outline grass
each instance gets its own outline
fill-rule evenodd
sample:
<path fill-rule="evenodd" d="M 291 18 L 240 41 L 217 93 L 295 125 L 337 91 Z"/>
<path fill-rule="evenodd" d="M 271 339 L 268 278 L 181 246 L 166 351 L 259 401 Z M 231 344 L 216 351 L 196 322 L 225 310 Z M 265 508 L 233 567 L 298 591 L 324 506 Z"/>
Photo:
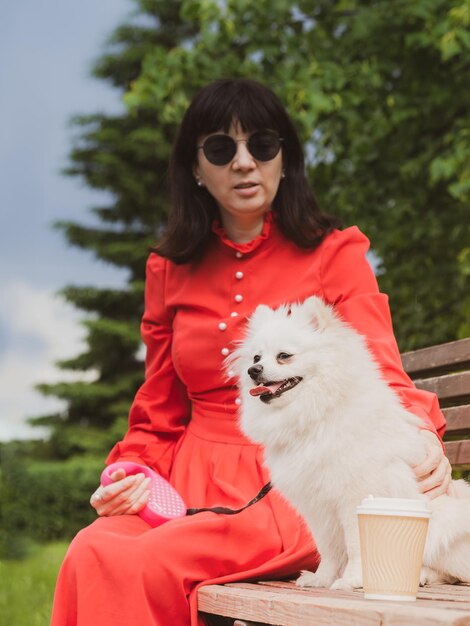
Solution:
<path fill-rule="evenodd" d="M 35 547 L 27 558 L 20 560 L 0 560 L 0 623 L 11 626 L 49 626 L 53 594 L 58 571 L 68 544 L 63 542 L 57 542 Z"/>

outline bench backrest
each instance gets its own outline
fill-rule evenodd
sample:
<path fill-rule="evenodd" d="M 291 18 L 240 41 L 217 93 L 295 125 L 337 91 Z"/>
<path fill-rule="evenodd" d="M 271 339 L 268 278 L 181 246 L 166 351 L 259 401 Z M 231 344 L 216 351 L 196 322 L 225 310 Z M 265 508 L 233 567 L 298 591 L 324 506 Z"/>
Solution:
<path fill-rule="evenodd" d="M 455 469 L 470 469 L 470 338 L 464 339 L 402 354 L 402 361 L 405 370 L 412 379 L 417 387 L 436 393 L 447 422 L 445 438 L 446 451 L 449 459 Z"/>

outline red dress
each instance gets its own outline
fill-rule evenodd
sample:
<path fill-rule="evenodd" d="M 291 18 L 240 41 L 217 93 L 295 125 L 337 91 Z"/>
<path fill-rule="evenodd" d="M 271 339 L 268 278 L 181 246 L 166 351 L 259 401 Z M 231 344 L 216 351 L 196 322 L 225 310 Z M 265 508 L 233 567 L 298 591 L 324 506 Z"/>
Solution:
<path fill-rule="evenodd" d="M 234 244 L 218 227 L 205 257 L 196 265 L 177 265 L 154 254 L 148 259 L 144 318 L 141 332 L 147 347 L 146 378 L 131 407 L 129 433 L 112 450 L 107 461 L 133 460 L 153 467 L 172 482 L 189 507 L 226 506 L 238 509 L 254 497 L 269 478 L 263 463 L 263 450 L 246 439 L 237 428 L 237 390 L 233 380 L 226 380 L 222 367 L 225 354 L 241 336 L 247 318 L 260 302 L 276 307 L 282 303 L 301 300 L 315 293 L 334 306 L 344 318 L 365 336 L 391 387 L 398 393 L 404 405 L 424 420 L 424 427 L 443 433 L 445 423 L 434 394 L 416 390 L 402 369 L 399 353 L 393 334 L 387 296 L 381 293 L 365 256 L 370 243 L 356 227 L 331 233 L 315 251 L 304 251 L 285 239 L 268 213 L 261 235 L 247 244 Z M 238 515 L 226 516 L 207 512 L 173 521 L 152 530 L 138 515 L 101 518 L 79 533 L 70 546 L 59 575 L 51 626 L 197 626 L 197 589 L 201 584 L 292 575 L 302 569 L 315 569 L 319 560 L 311 537 L 302 520 L 275 490 L 267 496 Z"/>

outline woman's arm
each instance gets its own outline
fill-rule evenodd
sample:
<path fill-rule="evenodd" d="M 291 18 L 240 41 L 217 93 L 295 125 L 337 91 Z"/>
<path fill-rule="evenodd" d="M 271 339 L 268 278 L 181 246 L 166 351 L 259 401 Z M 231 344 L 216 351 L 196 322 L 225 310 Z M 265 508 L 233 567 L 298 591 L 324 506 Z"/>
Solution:
<path fill-rule="evenodd" d="M 175 447 L 186 427 L 190 414 L 190 405 L 185 388 L 174 370 L 171 353 L 173 331 L 170 312 L 165 308 L 166 261 L 154 254 L 149 257 L 147 264 L 145 295 L 145 309 L 141 325 L 141 335 L 147 348 L 145 381 L 138 391 L 129 412 L 129 428 L 123 440 L 116 444 L 107 458 L 107 464 L 119 461 L 131 461 L 154 468 L 167 479 L 171 470 Z M 149 496 L 149 480 L 142 474 L 127 476 L 122 468 L 112 474 L 113 483 L 105 487 L 99 487 L 91 497 L 90 503 L 100 516 L 106 516 L 138 513 L 145 505 Z"/>
<path fill-rule="evenodd" d="M 433 497 L 446 491 L 450 480 L 450 465 L 443 452 L 442 439 L 445 428 L 445 419 L 441 411 L 435 394 L 417 389 L 403 369 L 399 351 L 394 334 L 387 296 L 379 291 L 376 279 L 366 257 L 370 242 L 355 226 L 342 231 L 336 231 L 329 235 L 323 244 L 321 275 L 324 300 L 331 304 L 343 319 L 364 336 L 372 355 L 379 367 L 386 382 L 397 393 L 403 406 L 408 410 L 421 418 L 428 453 L 424 462 L 415 469 L 424 491 Z"/>
<path fill-rule="evenodd" d="M 145 381 L 138 391 L 130 410 L 129 419 L 129 428 L 123 440 L 116 444 L 107 459 L 107 464 L 121 460 L 133 461 L 153 468 L 166 478 L 170 473 L 176 444 L 184 432 L 190 416 L 190 406 L 185 387 L 175 372 L 171 354 L 173 330 L 172 325 L 172 312 L 167 310 L 165 303 L 166 275 L 166 260 L 152 253 L 147 262 L 145 297 L 145 309 L 141 325 L 142 338 L 147 348 Z"/>

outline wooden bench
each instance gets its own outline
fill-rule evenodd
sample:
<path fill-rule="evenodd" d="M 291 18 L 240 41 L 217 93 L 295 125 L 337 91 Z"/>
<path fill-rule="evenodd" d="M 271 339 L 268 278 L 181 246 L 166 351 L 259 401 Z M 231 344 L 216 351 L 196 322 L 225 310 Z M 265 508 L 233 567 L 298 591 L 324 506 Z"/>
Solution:
<path fill-rule="evenodd" d="M 365 600 L 361 590 L 349 591 L 334 591 L 327 589 L 296 589 L 294 581 L 260 581 L 205 586 L 200 589 L 198 595 L 198 606 L 211 626 L 262 626 L 267 624 L 279 626 L 325 626 L 334 624 L 340 626 L 425 626 L 470 626 L 470 585 L 450 585 L 428 586 L 420 588 L 416 603 L 407 603 Z M 402 354 L 404 368 L 418 387 L 437 393 L 442 408 L 448 423 L 445 439 L 446 452 L 456 473 L 470 469 L 470 338 Z"/>

